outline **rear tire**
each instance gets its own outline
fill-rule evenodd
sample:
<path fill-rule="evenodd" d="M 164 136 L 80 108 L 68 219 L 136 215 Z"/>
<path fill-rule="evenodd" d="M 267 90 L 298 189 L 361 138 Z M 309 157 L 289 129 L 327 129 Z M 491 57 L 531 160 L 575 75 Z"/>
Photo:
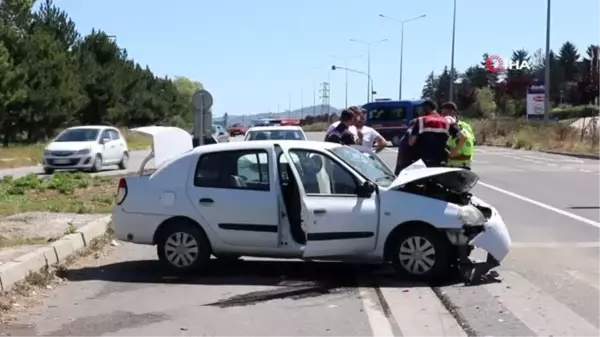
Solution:
<path fill-rule="evenodd" d="M 182 273 L 203 269 L 209 263 L 212 249 L 204 231 L 195 224 L 185 221 L 169 224 L 160 234 L 157 241 L 157 254 L 161 263 L 170 270 Z"/>
<path fill-rule="evenodd" d="M 447 276 L 451 265 L 451 244 L 443 234 L 423 224 L 423 227 L 415 226 L 400 232 L 393 238 L 390 261 L 399 276 L 426 282 L 434 281 Z"/>

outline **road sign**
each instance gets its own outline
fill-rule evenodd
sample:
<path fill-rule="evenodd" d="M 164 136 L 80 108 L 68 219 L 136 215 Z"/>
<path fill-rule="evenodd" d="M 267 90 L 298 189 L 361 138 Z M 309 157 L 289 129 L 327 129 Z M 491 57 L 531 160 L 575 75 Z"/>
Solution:
<path fill-rule="evenodd" d="M 213 103 L 213 98 L 211 94 L 207 91 L 203 89 L 200 89 L 195 91 L 192 97 L 192 102 L 194 106 L 194 108 L 199 110 L 201 109 L 205 110 L 209 110 L 212 107 Z"/>

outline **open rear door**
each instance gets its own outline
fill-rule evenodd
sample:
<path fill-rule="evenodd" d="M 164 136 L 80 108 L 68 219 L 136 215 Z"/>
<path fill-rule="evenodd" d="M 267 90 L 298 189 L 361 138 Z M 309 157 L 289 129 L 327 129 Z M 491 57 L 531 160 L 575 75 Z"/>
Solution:
<path fill-rule="evenodd" d="M 373 193 L 368 199 L 350 195 L 321 194 L 306 193 L 302 179 L 307 178 L 302 176 L 297 166 L 311 161 L 309 157 L 303 158 L 294 150 L 290 151 L 284 143 L 281 146 L 297 182 L 301 200 L 302 212 L 302 227 L 307 239 L 303 257 L 308 258 L 343 256 L 361 254 L 375 250 L 378 226 L 378 205 L 377 194 Z M 316 175 L 319 185 L 329 184 L 329 174 L 332 165 L 338 165 L 350 174 L 354 175 L 345 165 L 335 161 L 325 153 L 315 152 L 319 153 L 332 161 L 323 166 L 320 172 Z M 359 183 L 363 182 L 360 177 L 356 177 Z M 316 151 L 311 149 L 306 151 Z"/>

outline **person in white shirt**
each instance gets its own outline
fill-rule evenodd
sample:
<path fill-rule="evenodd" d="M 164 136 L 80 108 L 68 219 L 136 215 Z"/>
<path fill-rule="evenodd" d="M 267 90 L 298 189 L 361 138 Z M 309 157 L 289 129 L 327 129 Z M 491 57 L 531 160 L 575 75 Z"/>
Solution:
<path fill-rule="evenodd" d="M 356 117 L 357 119 L 355 125 L 356 130 L 358 139 L 357 144 L 361 145 L 364 148 L 371 151 L 374 149 L 376 153 L 381 151 L 387 146 L 387 141 L 374 129 L 368 126 L 364 126 L 366 119 L 366 114 L 362 113 Z"/>

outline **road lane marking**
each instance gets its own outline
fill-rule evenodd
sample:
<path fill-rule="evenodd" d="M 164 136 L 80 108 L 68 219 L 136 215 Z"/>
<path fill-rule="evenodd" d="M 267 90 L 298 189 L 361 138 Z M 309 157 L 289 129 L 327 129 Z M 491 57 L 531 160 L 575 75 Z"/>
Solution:
<path fill-rule="evenodd" d="M 566 270 L 565 273 L 569 275 L 573 278 L 590 286 L 598 290 L 600 290 L 597 279 L 593 281 L 583 274 L 575 270 Z"/>
<path fill-rule="evenodd" d="M 365 287 L 359 287 L 359 295 L 363 303 L 364 312 L 366 314 L 374 336 L 394 336 L 391 325 L 384 313 L 382 305 L 378 300 L 377 294 L 373 288 Z"/>
<path fill-rule="evenodd" d="M 517 318 L 539 336 L 599 336 L 599 329 L 594 326 L 567 306 L 558 301 L 526 279 L 514 272 L 505 270 L 502 274 L 503 282 L 488 284 L 483 287 L 494 296 Z"/>
<path fill-rule="evenodd" d="M 492 185 L 480 182 L 476 185 L 480 185 L 515 198 L 532 204 L 545 209 L 570 218 L 587 224 L 595 227 L 600 228 L 600 223 L 583 217 L 560 209 L 554 207 L 543 203 L 509 191 L 500 188 Z"/>
<path fill-rule="evenodd" d="M 454 317 L 442 303 L 430 287 L 398 287 L 394 285 L 387 287 L 381 285 L 380 290 L 385 299 L 396 322 L 403 336 L 467 336 Z"/>

